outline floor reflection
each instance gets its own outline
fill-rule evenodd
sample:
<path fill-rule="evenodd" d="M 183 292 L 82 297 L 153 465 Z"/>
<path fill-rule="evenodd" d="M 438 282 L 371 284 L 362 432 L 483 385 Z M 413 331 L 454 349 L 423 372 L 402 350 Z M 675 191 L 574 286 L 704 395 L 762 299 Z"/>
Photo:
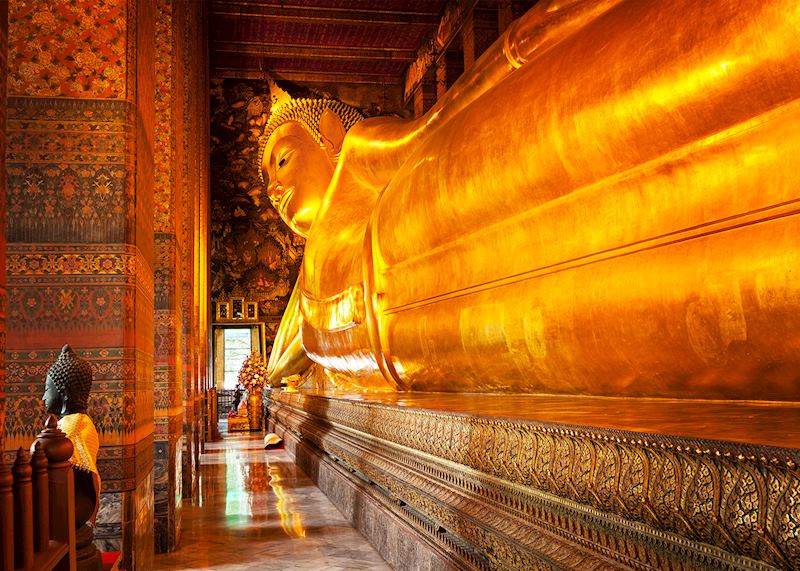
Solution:
<path fill-rule="evenodd" d="M 361 535 L 346 522 L 341 514 L 282 450 L 264 451 L 259 435 L 229 435 L 223 442 L 208 444 L 202 459 L 198 498 L 194 505 L 184 501 L 181 547 L 174 553 L 155 556 L 155 569 L 187 570 L 212 569 L 236 571 L 262 569 L 295 570 L 379 570 L 389 568 Z"/>
<path fill-rule="evenodd" d="M 305 537 L 306 533 L 302 526 L 301 518 L 301 514 L 293 509 L 293 500 L 291 495 L 285 492 L 280 473 L 281 471 L 280 467 L 277 463 L 269 468 L 270 479 L 269 484 L 277 499 L 277 503 L 276 507 L 281 519 L 281 526 L 285 533 L 290 537 Z"/>

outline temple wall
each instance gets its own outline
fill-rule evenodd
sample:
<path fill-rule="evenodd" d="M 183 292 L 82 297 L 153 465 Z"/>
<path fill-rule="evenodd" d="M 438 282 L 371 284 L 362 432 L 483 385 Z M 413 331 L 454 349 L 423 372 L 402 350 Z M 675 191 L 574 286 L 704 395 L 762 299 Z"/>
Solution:
<path fill-rule="evenodd" d="M 259 135 L 269 116 L 269 93 L 264 81 L 253 80 L 213 79 L 211 85 L 211 159 L 213 175 L 211 201 L 212 214 L 211 245 L 212 298 L 216 300 L 224 293 L 240 291 L 250 299 L 259 299 L 259 315 L 279 319 L 285 308 L 298 274 L 305 240 L 292 234 L 266 198 L 266 190 L 260 180 L 256 163 Z"/>
<path fill-rule="evenodd" d="M 102 440 L 98 463 L 103 485 L 96 540 L 102 550 L 122 550 L 125 569 L 150 569 L 154 547 L 154 520 L 167 525 L 166 544 L 171 549 L 178 540 L 185 424 L 197 425 L 198 352 L 185 359 L 187 340 L 202 339 L 197 285 L 193 277 L 195 260 L 203 257 L 195 245 L 196 209 L 208 180 L 199 163 L 186 167 L 188 153 L 202 154 L 202 133 L 188 137 L 185 132 L 205 123 L 187 103 L 205 76 L 205 61 L 193 55 L 185 39 L 199 37 L 201 6 L 189 1 L 170 3 L 153 0 L 53 1 L 13 0 L 9 4 L 8 114 L 6 158 L 9 326 L 7 348 L 7 412 L 3 426 L 5 460 L 17 446 L 28 445 L 43 421 L 42 393 L 45 373 L 65 342 L 91 363 L 95 377 L 89 409 Z M 154 508 L 154 485 L 167 500 L 166 512 Z M 189 420 L 183 413 L 189 402 Z"/>
<path fill-rule="evenodd" d="M 7 349 L 9 400 L 5 426 L 7 451 L 29 443 L 43 419 L 41 397 L 44 373 L 66 342 L 93 365 L 95 377 L 89 411 L 102 438 L 98 464 L 104 484 L 96 538 L 103 550 L 123 550 L 125 567 L 134 568 L 152 558 L 152 526 L 134 531 L 136 524 L 147 520 L 147 490 L 152 488 L 153 247 L 152 210 L 152 145 L 154 82 L 152 61 L 154 10 L 152 1 L 109 0 L 99 3 L 13 1 L 9 4 L 9 80 L 7 173 L 9 313 L 11 318 Z M 92 42 L 85 42 L 88 33 L 96 34 Z"/>

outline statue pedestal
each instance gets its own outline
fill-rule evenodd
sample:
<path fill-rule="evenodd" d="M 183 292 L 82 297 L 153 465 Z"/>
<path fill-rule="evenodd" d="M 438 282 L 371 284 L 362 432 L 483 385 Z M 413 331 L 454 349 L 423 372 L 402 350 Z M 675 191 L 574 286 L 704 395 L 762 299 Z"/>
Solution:
<path fill-rule="evenodd" d="M 800 406 L 769 403 L 538 396 L 412 393 L 380 395 L 272 392 L 268 427 L 286 440 L 286 448 L 304 470 L 371 541 L 391 566 L 404 567 L 422 564 L 438 568 L 539 568 L 543 563 L 570 568 L 623 567 L 646 564 L 661 569 L 753 566 L 753 560 L 780 568 L 800 567 L 797 535 L 796 512 L 800 491 Z M 395 549 L 402 536 L 404 549 Z"/>

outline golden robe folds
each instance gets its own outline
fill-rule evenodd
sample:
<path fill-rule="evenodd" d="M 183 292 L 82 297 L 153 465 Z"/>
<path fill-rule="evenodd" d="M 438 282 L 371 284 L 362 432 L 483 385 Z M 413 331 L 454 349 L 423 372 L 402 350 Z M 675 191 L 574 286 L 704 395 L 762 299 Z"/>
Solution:
<path fill-rule="evenodd" d="M 609 395 L 788 400 L 800 398 L 800 172 L 800 4 L 794 0 L 589 1 L 539 4 L 510 29 L 422 120 L 370 119 L 357 124 L 347 135 L 333 176 L 308 234 L 299 298 L 303 350 L 316 362 L 364 387 L 423 390 L 548 392 Z"/>

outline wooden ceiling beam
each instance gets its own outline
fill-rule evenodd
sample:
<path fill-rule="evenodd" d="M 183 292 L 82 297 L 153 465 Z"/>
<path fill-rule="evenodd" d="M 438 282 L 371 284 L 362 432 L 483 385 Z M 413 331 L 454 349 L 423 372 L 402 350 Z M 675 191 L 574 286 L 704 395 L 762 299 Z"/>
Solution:
<path fill-rule="evenodd" d="M 415 50 L 401 50 L 393 48 L 372 48 L 327 46 L 291 45 L 279 43 L 257 42 L 211 42 L 211 53 L 239 54 L 266 57 L 294 58 L 320 60 L 373 60 L 406 61 L 413 60 L 416 54 Z"/>
<path fill-rule="evenodd" d="M 374 10 L 340 9 L 303 6 L 282 6 L 278 3 L 253 4 L 240 2 L 226 2 L 222 4 L 213 4 L 210 13 L 210 17 L 221 16 L 233 16 L 245 19 L 266 19 L 279 22 L 348 25 L 366 25 L 370 26 L 383 25 L 420 25 L 429 26 L 438 22 L 438 14 L 418 12 L 403 12 Z"/>
<path fill-rule="evenodd" d="M 281 71 L 274 74 L 278 78 L 300 83 L 363 84 L 400 86 L 401 78 L 383 75 L 339 73 L 321 72 L 297 71 Z M 227 78 L 264 80 L 265 76 L 264 71 L 223 67 L 214 67 L 211 74 L 213 78 Z"/>

